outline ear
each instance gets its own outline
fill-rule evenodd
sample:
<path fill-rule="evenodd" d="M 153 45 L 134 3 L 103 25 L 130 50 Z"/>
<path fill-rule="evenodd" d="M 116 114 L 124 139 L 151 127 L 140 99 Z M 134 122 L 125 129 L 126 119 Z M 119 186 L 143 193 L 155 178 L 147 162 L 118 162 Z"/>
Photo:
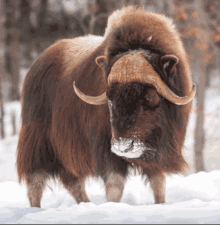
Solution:
<path fill-rule="evenodd" d="M 102 68 L 105 69 L 107 64 L 107 60 L 106 56 L 98 56 L 95 60 L 96 64 Z"/>
<path fill-rule="evenodd" d="M 173 72 L 176 67 L 177 63 L 178 65 L 179 59 L 174 55 L 166 55 L 161 58 L 161 62 L 163 70 L 166 74 L 168 76 Z"/>

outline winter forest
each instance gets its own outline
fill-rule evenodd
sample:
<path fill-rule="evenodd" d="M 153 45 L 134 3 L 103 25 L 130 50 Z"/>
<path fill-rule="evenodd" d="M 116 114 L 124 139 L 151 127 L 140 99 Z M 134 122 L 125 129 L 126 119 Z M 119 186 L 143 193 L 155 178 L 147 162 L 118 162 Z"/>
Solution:
<path fill-rule="evenodd" d="M 193 223 L 220 223 L 220 0 L 0 0 L 0 153 L 0 223 L 113 223 L 145 223 Z M 77 37 L 90 34 L 102 36 L 105 31 L 108 17 L 116 10 L 129 5 L 140 5 L 147 11 L 163 14 L 173 19 L 175 25 L 180 34 L 190 61 L 190 67 L 193 79 L 197 87 L 197 92 L 193 102 L 183 149 L 183 155 L 189 167 L 185 174 L 168 176 L 166 184 L 166 203 L 154 205 L 154 201 L 152 191 L 148 183 L 145 183 L 141 176 L 131 171 L 131 175 L 126 184 L 120 203 L 107 202 L 102 179 L 89 179 L 86 183 L 86 190 L 91 202 L 77 204 L 73 197 L 56 181 L 49 181 L 43 195 L 41 208 L 30 207 L 25 183 L 19 184 L 15 163 L 18 138 L 21 125 L 20 117 L 21 111 L 20 99 L 23 81 L 29 69 L 44 50 L 60 39 Z"/>

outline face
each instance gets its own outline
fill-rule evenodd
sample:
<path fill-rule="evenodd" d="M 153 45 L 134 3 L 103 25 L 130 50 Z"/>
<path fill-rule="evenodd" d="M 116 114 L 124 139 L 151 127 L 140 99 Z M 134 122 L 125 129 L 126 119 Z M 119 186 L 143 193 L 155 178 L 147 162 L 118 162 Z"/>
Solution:
<path fill-rule="evenodd" d="M 137 158 L 141 157 L 146 154 L 153 155 L 157 151 L 156 147 L 156 143 L 160 138 L 161 134 L 160 123 L 160 111 L 161 97 L 157 92 L 155 88 L 149 85 L 138 82 L 132 82 L 125 84 L 121 84 L 116 82 L 111 84 L 108 88 L 107 92 L 108 102 L 111 117 L 112 139 L 112 145 L 111 150 L 116 154 L 123 157 L 130 158 Z"/>

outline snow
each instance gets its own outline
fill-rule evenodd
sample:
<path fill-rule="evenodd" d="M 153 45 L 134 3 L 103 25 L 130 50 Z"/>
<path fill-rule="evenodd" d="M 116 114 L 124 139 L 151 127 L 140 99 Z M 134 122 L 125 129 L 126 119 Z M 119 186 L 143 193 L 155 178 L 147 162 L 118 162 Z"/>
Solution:
<path fill-rule="evenodd" d="M 188 224 L 196 224 L 200 223 L 205 224 L 211 224 L 215 223 L 220 224 L 220 154 L 219 150 L 220 142 L 220 91 L 217 89 L 209 89 L 206 94 L 206 109 L 205 113 L 206 117 L 205 128 L 207 136 L 205 149 L 206 167 L 207 172 L 193 173 L 193 146 L 194 142 L 193 135 L 195 123 L 195 116 L 194 111 L 191 115 L 184 148 L 184 155 L 191 168 L 186 176 L 180 175 L 174 175 L 167 177 L 166 194 L 166 204 L 154 205 L 153 195 L 148 183 L 146 186 L 139 175 L 135 176 L 131 175 L 126 184 L 123 196 L 120 203 L 107 202 L 105 198 L 105 192 L 102 180 L 87 179 L 86 187 L 86 191 L 91 201 L 90 203 L 80 203 L 78 206 L 75 201 L 57 181 L 49 181 L 42 199 L 42 208 L 30 208 L 25 185 L 18 183 L 15 167 L 16 155 L 17 136 L 11 136 L 12 129 L 10 125 L 10 113 L 14 110 L 19 114 L 21 106 L 17 103 L 6 105 L 6 124 L 7 122 L 6 133 L 7 137 L 4 141 L 0 140 L 0 223 L 20 223 L 24 224 L 31 223 L 35 223 L 39 224 L 44 223 L 95 223 L 100 224 L 113 223 L 126 223 L 131 224 L 138 223 Z"/>
<path fill-rule="evenodd" d="M 220 223 L 220 171 L 213 171 L 209 173 L 202 172 L 185 177 L 175 175 L 167 179 L 167 200 L 166 204 L 156 205 L 153 204 L 153 197 L 148 185 L 145 187 L 139 176 L 129 179 L 125 189 L 121 203 L 106 202 L 104 198 L 104 190 L 103 185 L 99 182 L 89 181 L 86 186 L 87 193 L 92 202 L 90 203 L 80 203 L 78 206 L 71 196 L 63 189 L 57 186 L 53 188 L 53 192 L 47 188 L 44 194 L 41 209 L 37 208 L 29 208 L 28 202 L 26 198 L 26 192 L 25 187 L 21 186 L 15 181 L 5 181 L 0 184 L 0 188 L 2 195 L 0 205 L 0 223 L 20 223 L 24 224 L 29 223 L 117 223 L 207 223 Z"/>

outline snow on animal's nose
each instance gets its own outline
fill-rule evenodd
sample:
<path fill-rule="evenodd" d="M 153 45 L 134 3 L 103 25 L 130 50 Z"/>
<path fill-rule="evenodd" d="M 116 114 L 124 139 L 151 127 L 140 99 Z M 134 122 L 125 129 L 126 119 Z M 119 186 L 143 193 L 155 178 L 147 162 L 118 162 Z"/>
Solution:
<path fill-rule="evenodd" d="M 118 142 L 118 140 L 114 140 L 113 139 L 112 144 L 116 150 L 117 149 L 119 151 L 124 152 L 128 152 L 131 148 L 133 145 L 133 141 L 131 140 L 120 138 Z"/>
<path fill-rule="evenodd" d="M 117 155 L 120 156 L 128 158 L 139 158 L 143 153 L 146 148 L 145 148 L 144 144 L 139 141 L 135 141 L 127 139 L 120 138 L 119 141 L 114 139 L 112 141 L 111 151 Z"/>

